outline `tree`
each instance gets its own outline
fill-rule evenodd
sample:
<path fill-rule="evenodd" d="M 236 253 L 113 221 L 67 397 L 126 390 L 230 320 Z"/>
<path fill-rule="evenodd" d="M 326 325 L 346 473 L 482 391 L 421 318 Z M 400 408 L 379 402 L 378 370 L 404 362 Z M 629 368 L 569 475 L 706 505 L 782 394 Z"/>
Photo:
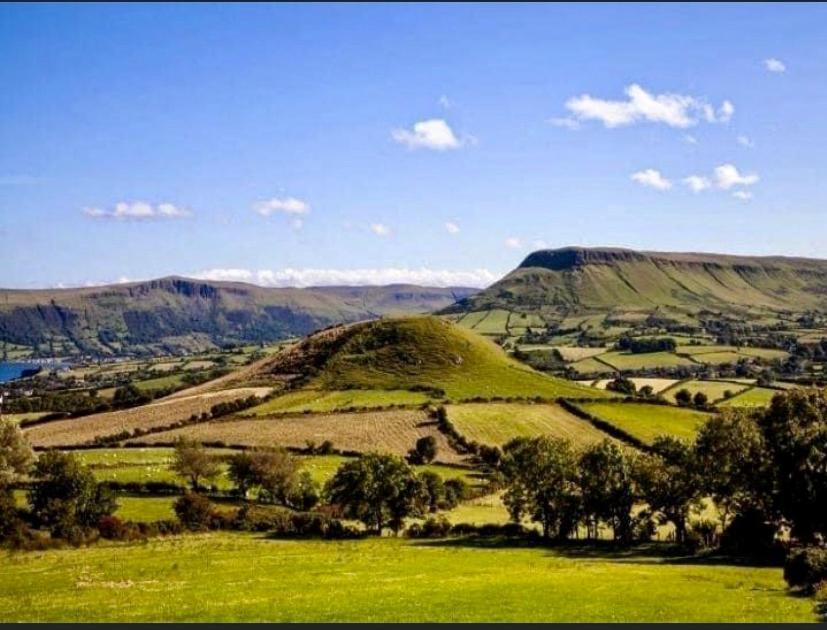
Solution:
<path fill-rule="evenodd" d="M 251 455 L 248 451 L 243 451 L 233 455 L 229 458 L 228 469 L 228 476 L 235 486 L 238 493 L 243 499 L 247 498 L 249 492 L 256 484 L 255 476 L 253 466 L 253 459 Z"/>
<path fill-rule="evenodd" d="M 6 419 L 0 421 L 0 492 L 5 490 L 21 476 L 27 473 L 34 459 L 34 455 L 30 445 L 17 423 Z"/>
<path fill-rule="evenodd" d="M 432 436 L 425 436 L 418 439 L 415 444 L 415 448 L 409 451 L 408 456 L 408 461 L 412 464 L 426 464 L 432 462 L 436 457 L 438 448 L 436 438 Z"/>
<path fill-rule="evenodd" d="M 687 522 L 692 510 L 699 506 L 700 486 L 693 450 L 686 443 L 671 437 L 661 436 L 656 438 L 652 445 L 653 453 L 640 457 L 635 468 L 635 478 L 644 498 L 652 510 L 660 513 L 663 520 L 674 523 L 676 542 L 683 543 L 686 537 Z"/>
<path fill-rule="evenodd" d="M 524 514 L 536 521 L 541 523 L 544 537 L 566 538 L 576 526 L 579 517 L 580 497 L 577 482 L 577 460 L 570 441 L 542 436 L 534 438 L 517 438 L 504 445 L 501 469 L 506 489 L 503 498 L 513 520 L 518 523 Z"/>
<path fill-rule="evenodd" d="M 435 472 L 427 470 L 419 474 L 419 479 L 423 484 L 427 496 L 428 508 L 430 512 L 435 512 L 446 503 L 446 491 L 445 484 L 441 476 Z"/>
<path fill-rule="evenodd" d="M 51 529 L 54 536 L 61 537 L 72 537 L 78 528 L 95 527 L 102 517 L 111 515 L 117 508 L 117 504 L 111 492 L 104 486 L 97 483 L 91 470 L 79 462 L 73 455 L 56 451 L 48 451 L 40 456 L 36 462 L 32 471 L 32 476 L 35 481 L 34 485 L 30 488 L 28 496 L 32 514 L 37 522 Z"/>
<path fill-rule="evenodd" d="M 368 453 L 357 459 L 342 464 L 327 484 L 325 493 L 329 502 L 340 507 L 346 517 L 360 520 L 379 535 L 387 524 L 392 523 L 397 531 L 404 517 L 422 514 L 426 503 L 422 485 L 408 464 L 398 456 L 374 453 Z"/>
<path fill-rule="evenodd" d="M 703 391 L 698 391 L 693 395 L 692 401 L 695 407 L 700 408 L 705 408 L 708 403 L 708 397 Z"/>
<path fill-rule="evenodd" d="M 636 394 L 636 387 L 633 381 L 627 378 L 621 377 L 617 377 L 605 385 L 607 390 L 616 392 L 632 396 Z"/>
<path fill-rule="evenodd" d="M 188 492 L 175 501 L 173 508 L 178 519 L 185 528 L 194 531 L 202 531 L 208 529 L 214 513 L 211 502 L 204 496 L 193 492 Z"/>
<path fill-rule="evenodd" d="M 653 387 L 650 385 L 643 385 L 638 392 L 639 396 L 643 398 L 654 398 L 655 394 Z"/>
<path fill-rule="evenodd" d="M 589 519 L 587 530 L 594 529 L 590 534 L 597 535 L 597 523 L 602 520 L 608 523 L 612 529 L 614 539 L 628 542 L 632 535 L 632 510 L 635 498 L 631 463 L 616 443 L 605 440 L 588 448 L 582 453 L 579 463 L 579 482 L 583 499 L 583 512 Z"/>
<path fill-rule="evenodd" d="M 681 406 L 687 406 L 691 404 L 692 398 L 691 392 L 687 389 L 683 388 L 676 393 L 674 397 L 677 404 Z"/>
<path fill-rule="evenodd" d="M 452 479 L 449 479 L 444 482 L 445 494 L 445 500 L 446 508 L 450 509 L 454 507 L 459 503 L 467 498 L 468 498 L 469 492 L 468 484 L 461 478 L 456 478 Z"/>
<path fill-rule="evenodd" d="M 805 542 L 814 542 L 818 536 L 827 536 L 827 443 L 827 390 L 809 389 L 792 389 L 775 396 L 766 410 L 758 412 L 757 421 L 771 455 L 773 469 L 775 473 L 775 504 L 785 519 L 790 523 L 793 536 Z"/>
<path fill-rule="evenodd" d="M 171 469 L 180 476 L 189 480 L 193 491 L 197 491 L 201 480 L 210 480 L 216 477 L 221 472 L 217 461 L 209 454 L 199 442 L 182 437 L 176 441 Z"/>
<path fill-rule="evenodd" d="M 719 511 L 722 532 L 726 528 L 733 515 L 755 509 L 766 514 L 771 507 L 772 473 L 767 448 L 758 425 L 750 415 L 742 411 L 728 410 L 722 415 L 713 417 L 700 428 L 695 440 L 694 450 L 702 488 L 704 492 L 712 497 Z"/>

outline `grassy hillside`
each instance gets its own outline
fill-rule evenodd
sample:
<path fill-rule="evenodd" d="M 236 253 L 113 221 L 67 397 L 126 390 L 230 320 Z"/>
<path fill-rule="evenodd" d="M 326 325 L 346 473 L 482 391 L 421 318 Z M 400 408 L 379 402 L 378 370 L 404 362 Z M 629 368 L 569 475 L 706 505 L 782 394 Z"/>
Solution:
<path fill-rule="evenodd" d="M 332 391 L 361 390 L 424 392 L 431 398 L 460 400 L 478 397 L 596 397 L 602 393 L 565 380 L 545 376 L 508 357 L 502 349 L 487 339 L 457 325 L 436 317 L 394 318 L 342 327 L 315 335 L 264 363 L 251 378 L 282 380 L 293 375 L 311 375 L 302 390 Z M 275 410 L 283 407 L 276 399 L 267 405 Z M 298 395 L 291 393 L 291 405 Z M 403 404 L 411 403 L 407 396 Z"/>
<path fill-rule="evenodd" d="M 404 285 L 376 287 L 267 288 L 241 283 L 205 281 L 171 277 L 152 281 L 88 288 L 49 290 L 0 290 L 0 343 L 7 353 L 25 348 L 37 355 L 63 355 L 76 354 L 109 355 L 130 352 L 152 354 L 173 351 L 198 351 L 226 342 L 254 342 L 271 341 L 304 334 L 331 324 L 369 319 L 383 314 L 428 312 L 445 307 L 474 292 L 469 288 L 433 288 Z"/>
<path fill-rule="evenodd" d="M 539 251 L 528 256 L 518 268 L 490 287 L 449 308 L 447 312 L 510 311 L 544 316 L 545 321 L 562 321 L 564 317 L 579 313 L 617 313 L 634 320 L 652 313 L 679 319 L 679 314 L 696 314 L 704 310 L 745 315 L 804 311 L 827 308 L 827 261 L 777 257 L 747 257 L 704 254 L 645 252 L 617 249 L 570 248 Z"/>

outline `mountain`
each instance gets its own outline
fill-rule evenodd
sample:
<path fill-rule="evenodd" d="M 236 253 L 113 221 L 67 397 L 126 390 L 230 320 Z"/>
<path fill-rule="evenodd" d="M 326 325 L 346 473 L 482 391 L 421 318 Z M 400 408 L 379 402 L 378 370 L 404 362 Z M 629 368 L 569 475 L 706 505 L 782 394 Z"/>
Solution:
<path fill-rule="evenodd" d="M 375 318 L 382 315 L 427 312 L 446 307 L 476 291 L 469 288 L 438 288 L 403 285 L 359 287 L 269 288 L 242 283 L 195 280 L 179 277 L 169 277 L 156 280 L 88 288 L 41 290 L 0 290 L 0 344 L 32 348 L 41 355 L 63 355 L 76 354 L 109 355 L 125 353 L 145 354 L 203 350 L 225 342 L 263 342 L 303 335 L 329 325 Z"/>
<path fill-rule="evenodd" d="M 501 348 L 488 339 L 442 318 L 430 316 L 417 316 L 376 320 L 321 331 L 239 373 L 235 378 L 239 383 L 276 384 L 298 378 L 303 379 L 305 388 L 324 391 L 367 390 L 424 392 L 428 396 L 458 400 L 476 397 L 524 397 L 595 396 L 594 390 L 565 380 L 543 375 L 509 357 Z"/>
<path fill-rule="evenodd" d="M 463 313 L 496 309 L 539 315 L 547 322 L 559 321 L 568 316 L 595 313 L 611 313 L 619 316 L 640 317 L 656 315 L 680 320 L 706 312 L 752 318 L 827 309 L 827 260 L 773 256 L 761 257 L 695 253 L 649 252 L 615 248 L 566 247 L 561 249 L 537 251 L 528 255 L 519 267 L 491 286 L 445 309 L 445 313 Z"/>

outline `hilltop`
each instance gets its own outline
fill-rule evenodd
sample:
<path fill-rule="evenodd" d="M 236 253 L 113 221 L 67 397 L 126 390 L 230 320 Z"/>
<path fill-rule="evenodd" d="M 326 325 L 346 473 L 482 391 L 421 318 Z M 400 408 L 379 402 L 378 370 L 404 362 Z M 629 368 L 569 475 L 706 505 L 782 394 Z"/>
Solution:
<path fill-rule="evenodd" d="M 424 316 L 387 319 L 334 328 L 311 336 L 295 346 L 261 362 L 244 377 L 257 382 L 262 380 L 282 381 L 305 376 L 304 389 L 327 391 L 370 390 L 420 393 L 426 397 L 460 399 L 501 396 L 527 397 L 594 396 L 595 391 L 564 380 L 546 376 L 512 359 L 497 345 L 480 335 L 437 317 Z"/>
<path fill-rule="evenodd" d="M 199 351 L 227 343 L 251 343 L 268 342 L 306 334 L 332 324 L 370 319 L 389 314 L 428 312 L 448 306 L 474 292 L 468 288 L 439 288 L 404 285 L 357 287 L 269 288 L 244 283 L 195 280 L 178 276 L 148 281 L 86 288 L 37 290 L 0 290 L 0 350 L 30 351 L 45 356 L 80 354 L 99 356 L 125 354 L 152 354 Z"/>

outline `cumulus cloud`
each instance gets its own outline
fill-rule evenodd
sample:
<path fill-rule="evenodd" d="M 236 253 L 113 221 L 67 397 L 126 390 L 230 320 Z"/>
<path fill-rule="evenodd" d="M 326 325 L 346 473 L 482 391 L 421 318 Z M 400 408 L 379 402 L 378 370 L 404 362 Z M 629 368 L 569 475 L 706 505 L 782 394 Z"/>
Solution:
<path fill-rule="evenodd" d="M 302 269 L 260 270 L 255 271 L 241 268 L 211 269 L 192 274 L 194 278 L 209 280 L 246 282 L 269 287 L 296 287 L 354 285 L 365 285 L 378 286 L 392 284 L 415 284 L 425 286 L 447 287 L 452 286 L 485 287 L 496 281 L 501 276 L 483 268 L 466 271 L 440 270 L 423 268 L 402 268 L 326 269 L 306 268 Z"/>
<path fill-rule="evenodd" d="M 783 62 L 776 58 L 769 58 L 764 60 L 764 64 L 767 71 L 774 73 L 784 73 L 786 70 L 786 66 Z"/>
<path fill-rule="evenodd" d="M 634 173 L 630 176 L 632 180 L 644 186 L 664 191 L 672 188 L 672 183 L 667 179 L 658 171 L 654 169 L 645 169 L 645 170 Z"/>
<path fill-rule="evenodd" d="M 735 186 L 749 186 L 758 182 L 760 177 L 756 174 L 741 174 L 733 164 L 724 164 L 715 168 L 714 173 L 717 186 L 723 190 L 727 190 Z"/>
<path fill-rule="evenodd" d="M 445 228 L 448 233 L 453 235 L 460 233 L 460 228 L 457 223 L 449 221 L 445 223 Z"/>
<path fill-rule="evenodd" d="M 396 129 L 392 131 L 392 138 L 397 142 L 404 145 L 410 149 L 424 148 L 439 151 L 451 150 L 460 148 L 467 140 L 458 137 L 444 119 L 430 119 L 414 123 L 412 130 L 404 129 Z"/>
<path fill-rule="evenodd" d="M 188 210 L 169 203 L 162 203 L 155 205 L 137 200 L 136 202 L 119 202 L 111 209 L 104 209 L 97 207 L 88 207 L 83 209 L 83 214 L 89 218 L 100 219 L 113 219 L 123 221 L 143 221 L 186 218 L 192 216 L 192 212 Z"/>
<path fill-rule="evenodd" d="M 556 125 L 572 127 L 582 121 L 598 120 L 608 128 L 625 126 L 640 122 L 648 122 L 665 124 L 671 127 L 682 128 L 692 127 L 701 121 L 712 123 L 729 121 L 734 113 L 734 105 L 726 99 L 717 109 L 704 100 L 696 97 L 674 93 L 652 94 L 638 84 L 632 84 L 625 89 L 626 100 L 611 100 L 596 98 L 586 94 L 568 99 L 565 104 L 570 113 L 570 118 L 554 119 Z"/>
<path fill-rule="evenodd" d="M 504 242 L 506 247 L 514 249 L 519 248 L 523 245 L 520 239 L 516 237 L 508 237 Z"/>
<path fill-rule="evenodd" d="M 698 193 L 710 188 L 711 184 L 710 180 L 706 177 L 696 175 L 692 175 L 683 179 L 683 181 L 694 193 Z"/>
<path fill-rule="evenodd" d="M 383 237 L 390 235 L 391 231 L 387 225 L 380 223 L 373 223 L 369 226 L 371 231 L 378 236 Z"/>
<path fill-rule="evenodd" d="M 283 213 L 289 215 L 305 215 L 309 213 L 311 209 L 310 205 L 304 201 L 293 197 L 288 197 L 284 198 L 273 198 L 257 202 L 254 206 L 254 210 L 262 216 L 268 216 L 279 213 Z"/>
<path fill-rule="evenodd" d="M 751 192 L 742 190 L 737 191 L 733 192 L 732 196 L 740 200 L 745 201 L 751 200 L 753 196 Z"/>

